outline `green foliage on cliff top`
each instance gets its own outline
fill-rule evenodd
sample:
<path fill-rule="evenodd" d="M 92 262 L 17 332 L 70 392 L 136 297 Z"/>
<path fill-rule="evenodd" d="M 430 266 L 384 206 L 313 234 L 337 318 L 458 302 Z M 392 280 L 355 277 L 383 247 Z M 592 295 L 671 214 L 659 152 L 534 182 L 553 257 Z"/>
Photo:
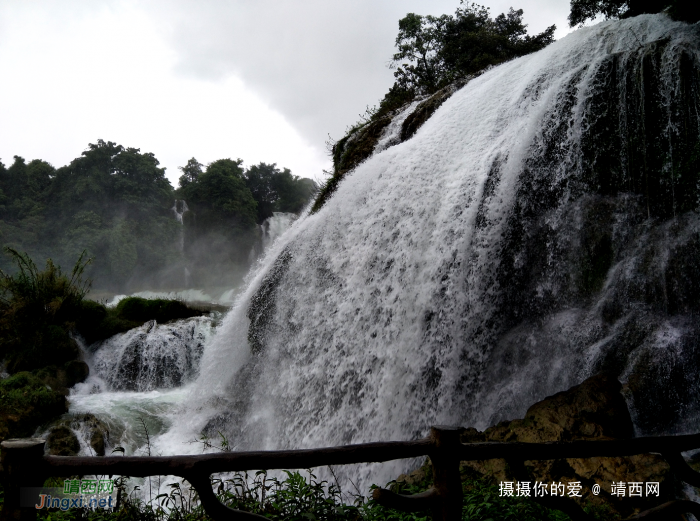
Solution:
<path fill-rule="evenodd" d="M 648 13 L 658 13 L 665 10 L 673 19 L 690 23 L 694 23 L 700 20 L 700 3 L 687 0 L 572 0 L 570 13 L 568 18 L 571 27 L 582 25 L 588 20 L 592 20 L 601 15 L 607 19 L 614 18 L 626 18 Z"/>
<path fill-rule="evenodd" d="M 411 13 L 399 21 L 399 32 L 396 39 L 397 53 L 393 55 L 392 66 L 395 70 L 396 84 L 403 89 L 420 94 L 431 94 L 459 78 L 474 74 L 490 66 L 539 50 L 553 41 L 554 24 L 538 35 L 527 35 L 527 25 L 522 22 L 523 10 L 510 10 L 491 19 L 488 7 L 461 2 L 464 6 L 457 9 L 454 16 L 444 15 L 437 17 L 429 15 L 423 16 Z"/>

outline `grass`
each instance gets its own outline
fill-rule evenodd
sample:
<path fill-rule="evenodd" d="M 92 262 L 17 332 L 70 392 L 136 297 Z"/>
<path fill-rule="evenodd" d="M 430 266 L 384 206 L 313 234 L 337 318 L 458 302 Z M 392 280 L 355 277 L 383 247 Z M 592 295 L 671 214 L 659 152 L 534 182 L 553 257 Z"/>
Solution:
<path fill-rule="evenodd" d="M 383 507 L 372 500 L 357 496 L 349 502 L 344 499 L 338 486 L 319 479 L 309 470 L 304 473 L 284 470 L 285 478 L 270 477 L 265 470 L 253 474 L 237 473 L 226 479 L 212 479 L 212 484 L 221 502 L 232 508 L 263 515 L 274 521 L 426 521 L 431 519 L 429 512 L 407 513 Z M 168 484 L 169 492 L 160 494 L 146 502 L 124 492 L 118 508 L 107 510 L 72 509 L 67 511 L 53 510 L 39 510 L 37 519 L 41 521 L 210 521 L 199 504 L 196 493 L 189 488 L 184 480 Z M 564 521 L 570 519 L 561 512 L 546 509 L 526 498 L 500 497 L 496 486 L 484 480 L 469 480 L 464 482 L 464 494 L 463 521 Z M 391 483 L 386 485 L 403 494 L 418 493 L 431 483 L 427 481 L 414 485 Z M 61 480 L 53 480 L 50 486 L 62 486 Z"/>

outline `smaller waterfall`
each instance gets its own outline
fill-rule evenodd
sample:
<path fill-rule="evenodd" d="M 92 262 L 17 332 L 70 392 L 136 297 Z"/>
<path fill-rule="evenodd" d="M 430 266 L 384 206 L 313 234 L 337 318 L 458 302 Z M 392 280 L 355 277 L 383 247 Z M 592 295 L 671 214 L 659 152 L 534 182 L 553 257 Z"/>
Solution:
<path fill-rule="evenodd" d="M 188 207 L 185 200 L 175 200 L 174 205 L 171 209 L 173 212 L 177 221 L 178 221 L 181 226 L 179 237 L 178 249 L 182 254 L 184 250 L 184 230 L 183 223 L 184 225 L 183 217 L 185 213 L 189 211 Z"/>
<path fill-rule="evenodd" d="M 210 317 L 198 317 L 166 324 L 158 324 L 154 321 L 148 322 L 142 326 L 112 337 L 91 348 L 94 352 L 92 359 L 92 368 L 111 391 L 150 391 L 156 389 L 168 389 L 181 386 L 195 378 L 199 371 L 199 364 L 205 343 L 212 333 L 214 319 Z"/>
<path fill-rule="evenodd" d="M 175 215 L 176 220 L 181 224 L 183 224 L 183 216 L 185 212 L 190 211 L 185 200 L 175 200 L 174 205 L 171 209 Z"/>
<path fill-rule="evenodd" d="M 391 123 L 385 128 L 374 149 L 373 153 L 376 154 L 388 148 L 401 142 L 401 132 L 404 121 L 411 115 L 418 105 L 422 102 L 424 98 L 418 98 L 408 105 L 392 119 Z"/>
<path fill-rule="evenodd" d="M 189 209 L 185 200 L 175 200 L 174 205 L 171 209 L 175 215 L 176 220 L 180 223 L 180 228 L 178 238 L 178 250 L 180 254 L 184 254 L 184 245 L 185 241 L 184 222 L 183 215 L 190 210 Z M 190 272 L 185 265 L 183 272 L 184 286 L 189 288 L 190 278 Z"/>

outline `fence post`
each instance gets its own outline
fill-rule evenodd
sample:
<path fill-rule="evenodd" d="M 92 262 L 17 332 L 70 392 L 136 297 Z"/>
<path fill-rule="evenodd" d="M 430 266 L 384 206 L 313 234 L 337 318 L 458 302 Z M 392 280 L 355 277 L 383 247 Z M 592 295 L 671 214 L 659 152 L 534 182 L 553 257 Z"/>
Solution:
<path fill-rule="evenodd" d="M 2 467 L 2 478 L 4 490 L 4 502 L 0 517 L 0 521 L 36 521 L 36 508 L 20 508 L 20 489 L 27 487 L 42 487 L 45 478 L 41 472 L 41 461 L 44 455 L 44 448 L 45 440 L 36 438 L 27 438 L 25 439 L 9 439 L 0 443 L 2 453 L 0 459 Z"/>
<path fill-rule="evenodd" d="M 457 521 L 461 520 L 463 498 L 461 479 L 459 469 L 459 458 L 460 434 L 465 429 L 461 427 L 443 426 L 433 426 L 430 432 L 430 438 L 435 442 L 435 450 L 430 453 L 433 469 L 434 487 L 439 499 L 433 508 L 433 521 Z"/>

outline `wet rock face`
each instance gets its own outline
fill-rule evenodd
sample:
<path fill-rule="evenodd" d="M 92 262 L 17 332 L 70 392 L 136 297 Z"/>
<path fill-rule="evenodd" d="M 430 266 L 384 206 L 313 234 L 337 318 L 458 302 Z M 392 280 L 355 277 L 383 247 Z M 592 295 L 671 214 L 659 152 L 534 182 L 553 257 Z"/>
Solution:
<path fill-rule="evenodd" d="M 581 384 L 547 398 L 531 406 L 523 419 L 502 422 L 481 432 L 473 428 L 467 429 L 461 438 L 464 443 L 491 441 L 496 442 L 519 442 L 534 443 L 594 439 L 621 439 L 633 437 L 632 420 L 621 392 L 623 388 L 613 375 L 601 374 L 586 380 Z M 532 481 L 564 483 L 579 482 L 583 485 L 581 505 L 591 504 L 614 510 L 624 517 L 672 499 L 679 490 L 668 465 L 659 455 L 644 454 L 627 457 L 609 457 L 578 459 L 525 461 L 525 466 Z M 474 477 L 489 477 L 497 481 L 518 481 L 505 460 L 462 461 L 461 467 L 464 475 Z M 612 481 L 635 482 L 660 482 L 660 497 L 618 498 L 610 495 Z M 597 496 L 590 491 L 596 483 L 601 487 L 602 493 Z"/>
<path fill-rule="evenodd" d="M 69 456 L 78 455 L 81 450 L 80 438 L 87 447 L 88 455 L 101 456 L 105 455 L 106 446 L 109 440 L 109 430 L 107 424 L 91 413 L 74 415 L 73 417 L 61 420 L 55 426 L 51 428 L 47 437 L 47 446 L 50 455 Z"/>

